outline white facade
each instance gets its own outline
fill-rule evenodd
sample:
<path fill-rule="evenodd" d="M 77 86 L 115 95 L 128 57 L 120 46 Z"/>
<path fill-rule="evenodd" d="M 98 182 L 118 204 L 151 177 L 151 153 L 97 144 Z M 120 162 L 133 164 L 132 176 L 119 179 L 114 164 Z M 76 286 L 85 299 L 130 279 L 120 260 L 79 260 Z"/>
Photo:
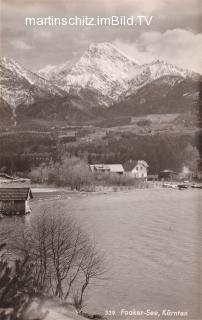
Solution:
<path fill-rule="evenodd" d="M 130 169 L 126 169 L 125 172 L 129 175 L 134 177 L 135 178 L 139 178 L 146 179 L 147 177 L 148 164 L 143 160 L 140 160 L 136 161 L 131 161 L 131 167 Z M 130 162 L 129 160 L 129 164 L 130 166 Z"/>
<path fill-rule="evenodd" d="M 134 168 L 131 172 L 134 177 L 139 178 L 147 178 L 147 166 L 146 166 L 140 162 L 138 161 L 139 162 Z"/>

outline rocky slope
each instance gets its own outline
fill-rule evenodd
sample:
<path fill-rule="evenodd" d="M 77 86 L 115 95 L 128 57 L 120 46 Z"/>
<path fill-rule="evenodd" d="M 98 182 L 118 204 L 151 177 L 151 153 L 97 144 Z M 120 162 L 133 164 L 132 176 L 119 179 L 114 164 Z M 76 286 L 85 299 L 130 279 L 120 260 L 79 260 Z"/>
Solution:
<path fill-rule="evenodd" d="M 200 81 L 189 78 L 182 79 L 180 76 L 165 76 L 148 83 L 137 91 L 137 92 L 129 95 L 123 100 L 117 103 L 114 103 L 109 109 L 110 114 L 137 116 L 142 115 L 160 113 L 199 113 L 199 98 L 200 86 L 199 88 Z"/>
<path fill-rule="evenodd" d="M 1 97 L 2 101 L 3 101 L 9 105 L 12 111 L 13 115 L 15 115 L 15 111 L 17 106 L 22 104 L 25 105 L 29 105 L 39 100 L 53 97 L 58 96 L 60 97 L 66 95 L 62 90 L 38 75 L 18 65 L 14 60 L 10 59 L 4 57 L 0 59 L 0 77 Z"/>
<path fill-rule="evenodd" d="M 12 111 L 8 103 L 5 101 L 0 97 L 0 125 L 9 124 L 10 124 L 14 123 L 14 119 Z"/>

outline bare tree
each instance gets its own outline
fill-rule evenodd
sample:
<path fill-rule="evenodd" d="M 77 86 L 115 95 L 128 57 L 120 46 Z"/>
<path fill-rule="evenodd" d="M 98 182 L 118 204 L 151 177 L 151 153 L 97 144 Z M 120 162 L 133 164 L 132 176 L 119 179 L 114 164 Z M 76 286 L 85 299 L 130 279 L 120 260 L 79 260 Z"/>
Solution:
<path fill-rule="evenodd" d="M 80 282 L 80 287 L 75 290 L 73 298 L 74 300 L 74 304 L 77 310 L 80 312 L 84 305 L 84 295 L 86 291 L 87 288 L 96 280 L 104 279 L 103 277 L 106 271 L 104 264 L 105 260 L 103 255 L 100 255 L 97 250 L 95 246 L 93 246 L 89 243 L 85 250 L 84 258 L 82 262 L 81 268 L 82 274 L 82 279 Z"/>
<path fill-rule="evenodd" d="M 54 214 L 49 220 L 49 230 L 50 242 L 51 258 L 52 271 L 54 275 L 54 280 L 56 285 L 55 290 L 55 295 L 61 298 L 68 297 L 68 293 L 72 284 L 72 283 L 77 275 L 78 267 L 80 263 L 80 258 L 84 249 L 86 241 L 87 241 L 86 236 L 82 230 L 74 223 L 72 219 L 68 218 L 68 219 L 60 215 L 56 219 Z M 66 287 L 68 282 L 68 289 L 65 294 L 63 286 L 64 282 Z M 77 271 L 74 270 L 77 268 Z"/>
<path fill-rule="evenodd" d="M 42 214 L 38 214 L 32 217 L 30 224 L 17 238 L 14 247 L 24 258 L 28 253 L 34 267 L 33 272 L 34 284 L 38 289 L 46 293 L 50 293 L 62 299 L 71 299 L 73 294 L 77 291 L 79 306 L 83 306 L 83 298 L 87 288 L 93 279 L 98 279 L 104 272 L 103 257 L 99 255 L 95 247 L 91 245 L 91 242 L 86 234 L 75 222 L 73 218 L 62 214 L 45 212 Z"/>

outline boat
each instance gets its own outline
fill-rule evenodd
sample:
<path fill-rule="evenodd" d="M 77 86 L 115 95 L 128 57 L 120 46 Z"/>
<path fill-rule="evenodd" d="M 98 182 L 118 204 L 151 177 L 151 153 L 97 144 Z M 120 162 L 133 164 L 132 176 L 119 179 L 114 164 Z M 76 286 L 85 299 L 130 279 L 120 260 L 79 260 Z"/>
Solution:
<path fill-rule="evenodd" d="M 191 188 L 193 188 L 202 189 L 202 185 L 197 184 L 193 184 L 192 186 L 191 184 Z"/>
<path fill-rule="evenodd" d="M 188 186 L 184 184 L 179 184 L 178 187 L 179 190 L 188 189 Z"/>

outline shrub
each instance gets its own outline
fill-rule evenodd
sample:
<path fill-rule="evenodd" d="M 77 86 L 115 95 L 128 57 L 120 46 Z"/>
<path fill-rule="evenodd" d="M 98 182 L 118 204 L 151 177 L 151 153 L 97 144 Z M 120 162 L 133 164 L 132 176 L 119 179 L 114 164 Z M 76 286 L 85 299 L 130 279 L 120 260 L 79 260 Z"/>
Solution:
<path fill-rule="evenodd" d="M 42 291 L 46 294 L 51 294 L 65 300 L 74 298 L 73 294 L 77 292 L 78 301 L 79 307 L 83 306 L 84 295 L 92 280 L 101 276 L 104 272 L 104 258 L 97 251 L 94 245 L 92 245 L 90 239 L 81 228 L 77 225 L 73 219 L 62 214 L 44 212 L 43 214 L 38 214 L 32 217 L 30 224 L 23 233 L 20 233 L 12 247 L 23 259 L 28 253 L 33 266 L 32 272 L 34 284 L 38 291 Z"/>
<path fill-rule="evenodd" d="M 41 166 L 32 170 L 30 174 L 30 178 L 31 178 L 33 182 L 49 183 L 53 183 L 59 186 L 69 186 L 72 190 L 77 189 L 75 190 L 80 190 L 83 188 L 88 188 L 93 186 L 93 175 L 90 171 L 88 166 L 85 161 L 75 157 L 70 158 L 63 158 L 61 162 L 51 163 L 47 166 Z"/>
<path fill-rule="evenodd" d="M 5 320 L 20 320 L 25 319 L 25 312 L 30 303 L 32 297 L 36 292 L 33 282 L 32 269 L 32 265 L 27 254 L 23 260 L 16 260 L 13 266 L 9 264 L 7 260 L 5 259 L 3 251 L 5 247 L 5 244 L 1 244 L 0 247 L 0 319 Z"/>
<path fill-rule="evenodd" d="M 144 181 L 135 178 L 125 174 L 119 175 L 121 174 L 111 173 L 103 173 L 99 172 L 94 174 L 95 181 L 96 181 L 100 184 L 117 187 L 124 186 L 133 186 L 139 188 L 143 187 L 145 183 Z"/>
<path fill-rule="evenodd" d="M 152 123 L 152 121 L 148 119 L 141 119 L 143 120 L 139 120 L 137 123 L 138 126 L 150 126 Z"/>

